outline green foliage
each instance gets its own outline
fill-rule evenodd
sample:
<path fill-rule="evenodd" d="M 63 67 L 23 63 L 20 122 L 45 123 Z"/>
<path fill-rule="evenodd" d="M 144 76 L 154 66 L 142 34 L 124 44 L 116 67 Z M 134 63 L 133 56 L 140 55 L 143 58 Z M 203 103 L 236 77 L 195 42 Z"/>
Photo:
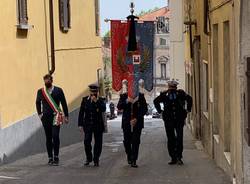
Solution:
<path fill-rule="evenodd" d="M 103 60 L 104 66 L 104 70 L 105 70 L 109 67 L 111 67 L 111 58 L 109 57 L 104 57 Z"/>
<path fill-rule="evenodd" d="M 104 37 L 110 37 L 111 35 L 110 30 L 108 31 L 104 34 Z"/>
<path fill-rule="evenodd" d="M 140 17 L 149 13 L 151 13 L 155 11 L 161 9 L 158 7 L 154 7 L 156 8 L 150 9 L 145 11 L 143 10 L 138 14 L 136 16 Z"/>
<path fill-rule="evenodd" d="M 106 91 L 110 91 L 112 88 L 112 81 L 109 77 L 105 77 L 104 80 L 104 90 Z"/>

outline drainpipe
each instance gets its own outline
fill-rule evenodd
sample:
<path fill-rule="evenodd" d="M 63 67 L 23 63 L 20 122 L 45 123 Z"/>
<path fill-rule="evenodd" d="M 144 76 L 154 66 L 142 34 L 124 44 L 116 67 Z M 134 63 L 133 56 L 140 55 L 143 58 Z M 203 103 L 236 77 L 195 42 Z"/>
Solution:
<path fill-rule="evenodd" d="M 189 27 L 189 31 L 190 43 L 189 42 L 190 46 L 190 55 L 193 60 L 193 44 L 192 31 L 192 26 L 190 23 Z"/>
<path fill-rule="evenodd" d="M 205 0 L 204 3 L 204 25 L 202 26 L 204 26 L 203 30 L 206 35 L 210 34 L 209 33 L 208 28 L 208 23 L 209 9 L 209 4 L 208 0 Z"/>
<path fill-rule="evenodd" d="M 54 33 L 54 20 L 53 5 L 53 0 L 51 0 L 49 1 L 49 5 L 50 21 L 50 40 L 51 44 L 50 42 L 51 46 L 51 65 L 49 69 L 49 74 L 51 74 L 52 75 L 55 71 L 55 48 Z"/>

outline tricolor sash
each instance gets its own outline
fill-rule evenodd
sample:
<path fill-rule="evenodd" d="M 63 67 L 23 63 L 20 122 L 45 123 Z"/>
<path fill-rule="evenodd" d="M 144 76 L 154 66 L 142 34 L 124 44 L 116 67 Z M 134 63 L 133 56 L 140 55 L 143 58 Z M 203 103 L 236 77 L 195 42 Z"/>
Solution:
<path fill-rule="evenodd" d="M 54 112 L 54 114 L 53 125 L 58 126 L 64 123 L 65 118 L 63 114 L 61 109 L 60 108 L 55 102 L 51 95 L 45 87 L 43 88 L 42 89 L 42 93 L 45 99 Z"/>

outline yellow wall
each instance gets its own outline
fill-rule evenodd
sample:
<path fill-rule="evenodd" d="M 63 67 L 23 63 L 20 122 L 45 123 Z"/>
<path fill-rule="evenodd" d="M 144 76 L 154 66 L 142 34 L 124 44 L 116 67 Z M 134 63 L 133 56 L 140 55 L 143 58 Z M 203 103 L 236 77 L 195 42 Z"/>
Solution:
<path fill-rule="evenodd" d="M 0 37 L 0 98 L 0 106 L 1 128 L 6 127 L 20 120 L 30 116 L 36 112 L 35 107 L 35 101 L 37 89 L 43 86 L 42 76 L 48 72 L 48 66 L 50 51 L 49 12 L 48 1 L 44 0 L 28 1 L 28 9 L 29 25 L 34 25 L 33 29 L 28 30 L 27 37 L 18 36 L 16 26 L 17 22 L 16 7 L 16 0 L 0 0 L 0 23 L 2 26 Z M 54 80 L 55 84 L 63 88 L 71 110 L 79 106 L 81 96 L 86 92 L 88 83 L 97 81 L 97 68 L 101 68 L 101 42 L 99 37 L 95 33 L 95 22 L 94 1 L 89 1 L 75 0 L 71 2 L 71 28 L 68 33 L 63 33 L 59 30 L 58 5 L 55 0 L 54 9 L 56 64 L 56 70 L 54 76 Z"/>
<path fill-rule="evenodd" d="M 209 88 L 213 89 L 213 93 L 211 95 L 214 100 L 216 96 L 218 100 L 218 112 L 214 112 L 215 110 L 216 102 L 209 103 L 209 123 L 214 125 L 218 124 L 219 132 L 212 131 L 208 138 L 209 140 L 213 140 L 213 134 L 219 134 L 219 148 L 215 144 L 213 149 L 211 146 L 211 153 L 219 166 L 225 170 L 230 176 L 236 175 L 237 181 L 240 181 L 242 174 L 242 139 L 240 109 L 240 101 L 241 97 L 240 90 L 239 79 L 237 75 L 237 71 L 239 59 L 239 36 L 240 32 L 239 28 L 240 20 L 240 1 L 210 0 L 209 9 L 210 7 L 209 15 L 211 28 L 209 37 L 203 33 L 203 11 L 203 1 L 189 0 L 185 0 L 185 4 L 184 6 L 186 15 L 184 15 L 187 19 L 188 15 L 187 10 L 188 4 L 191 4 L 191 15 L 192 21 L 196 21 L 196 25 L 192 29 L 193 36 L 200 36 L 201 46 L 201 60 L 205 60 L 208 61 L 209 73 Z M 229 43 L 224 42 L 224 30 L 223 25 L 225 21 L 229 21 L 230 43 L 230 48 L 227 53 L 230 59 L 225 65 L 224 46 Z M 213 28 L 213 24 L 218 24 L 218 64 L 213 57 L 213 39 L 214 41 Z M 226 161 L 224 152 L 228 152 L 226 146 L 230 140 L 230 147 L 231 165 Z M 228 113 L 226 108 L 229 104 L 230 114 L 230 130 L 228 130 L 228 116 L 224 116 Z M 225 67 L 230 68 L 230 77 L 226 78 L 225 75 Z M 186 46 L 186 52 L 190 52 L 189 47 L 189 39 L 187 38 L 185 42 Z M 218 65 L 218 73 L 215 77 L 213 70 L 216 64 Z M 216 82 L 218 83 L 218 97 L 214 90 Z M 230 83 L 230 90 L 225 89 L 225 83 Z M 202 140 L 206 147 L 210 147 L 207 144 L 208 140 Z M 225 96 L 230 93 L 230 97 L 225 99 Z M 202 131 L 205 132 L 206 125 L 204 126 Z M 190 56 L 186 53 L 186 60 Z M 191 86 L 194 85 L 191 81 Z"/>

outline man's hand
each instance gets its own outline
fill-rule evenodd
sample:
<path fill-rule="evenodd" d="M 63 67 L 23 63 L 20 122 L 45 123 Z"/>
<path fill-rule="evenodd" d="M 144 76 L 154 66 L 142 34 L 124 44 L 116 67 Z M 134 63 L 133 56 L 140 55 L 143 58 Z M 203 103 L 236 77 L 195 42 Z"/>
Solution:
<path fill-rule="evenodd" d="M 68 124 L 69 122 L 69 121 L 68 117 L 65 117 L 65 123 Z"/>
<path fill-rule="evenodd" d="M 137 119 L 135 118 L 131 120 L 130 123 L 133 128 L 136 124 L 137 122 Z"/>
<path fill-rule="evenodd" d="M 96 103 L 98 99 L 94 94 L 92 97 L 91 95 L 91 101 L 95 102 Z"/>
<path fill-rule="evenodd" d="M 43 115 L 43 114 L 40 114 L 38 115 L 41 120 Z"/>
<path fill-rule="evenodd" d="M 134 101 L 135 100 L 130 97 L 129 96 L 127 100 L 129 101 L 127 102 L 133 103 Z"/>
<path fill-rule="evenodd" d="M 82 134 L 84 131 L 83 127 L 79 126 L 79 129 Z"/>

